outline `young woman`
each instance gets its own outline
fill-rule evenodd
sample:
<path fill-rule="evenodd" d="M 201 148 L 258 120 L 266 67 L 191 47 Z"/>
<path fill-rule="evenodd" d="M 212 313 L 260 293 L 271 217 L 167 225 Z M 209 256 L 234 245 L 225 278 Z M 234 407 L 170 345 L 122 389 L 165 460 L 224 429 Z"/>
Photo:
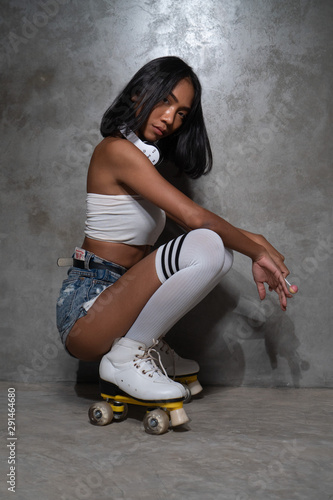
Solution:
<path fill-rule="evenodd" d="M 174 400 L 184 398 L 186 393 L 182 385 L 168 377 L 172 372 L 176 376 L 197 372 L 199 368 L 196 362 L 182 359 L 174 353 L 171 361 L 166 355 L 168 348 L 162 341 L 163 337 L 172 326 L 211 291 L 232 266 L 232 251 L 239 252 L 251 258 L 253 275 L 261 300 L 265 297 L 265 283 L 278 294 L 281 307 L 285 311 L 289 294 L 284 278 L 290 273 L 284 263 L 284 257 L 261 236 L 234 227 L 225 220 L 195 203 L 163 178 L 147 156 L 151 155 L 141 140 L 153 144 L 157 143 L 166 158 L 170 159 L 184 172 L 194 179 L 211 170 L 212 157 L 201 108 L 201 87 L 196 75 L 188 65 L 177 57 L 164 57 L 151 61 L 139 70 L 104 115 L 101 125 L 102 140 L 93 153 L 87 179 L 87 215 L 85 237 L 81 248 L 75 250 L 73 264 L 63 285 L 57 305 L 58 328 L 63 342 L 70 354 L 82 360 L 100 360 L 100 375 L 102 383 L 111 384 L 132 397 L 144 400 Z M 163 229 L 166 215 L 185 229 L 184 234 L 153 251 L 152 247 Z M 153 349 L 161 352 L 166 371 L 154 359 Z M 200 392 L 201 386 L 198 382 L 192 385 L 192 393 Z"/>

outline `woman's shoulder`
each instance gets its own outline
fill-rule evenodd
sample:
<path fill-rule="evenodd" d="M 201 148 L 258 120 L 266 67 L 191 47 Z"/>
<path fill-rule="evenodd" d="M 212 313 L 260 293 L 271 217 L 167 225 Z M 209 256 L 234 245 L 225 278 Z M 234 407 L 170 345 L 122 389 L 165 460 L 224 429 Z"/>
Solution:
<path fill-rule="evenodd" d="M 117 152 L 124 147 L 126 148 L 125 142 L 126 143 L 127 142 L 124 138 L 120 137 L 110 137 L 112 136 L 103 138 L 95 148 L 94 153 L 98 154 L 111 155 Z"/>
<path fill-rule="evenodd" d="M 106 137 L 96 146 L 92 155 L 89 166 L 87 183 L 89 191 L 102 194 L 118 194 L 119 180 L 118 182 L 119 173 L 123 170 L 125 166 L 131 163 L 130 159 L 132 154 L 136 153 L 130 152 L 134 146 L 125 139 L 120 137 Z"/>
<path fill-rule="evenodd" d="M 112 162 L 123 161 L 127 158 L 133 157 L 139 150 L 129 141 L 122 137 L 106 137 L 96 146 L 94 152 L 93 156 L 101 158 L 108 162 Z"/>

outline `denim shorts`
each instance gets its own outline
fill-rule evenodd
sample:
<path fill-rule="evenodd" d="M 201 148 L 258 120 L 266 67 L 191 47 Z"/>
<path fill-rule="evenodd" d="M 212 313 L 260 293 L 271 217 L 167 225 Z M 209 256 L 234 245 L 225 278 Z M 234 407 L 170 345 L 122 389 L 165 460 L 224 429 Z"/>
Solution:
<path fill-rule="evenodd" d="M 84 253 L 90 257 L 86 261 L 86 269 L 82 269 L 74 266 L 69 268 L 68 273 L 68 277 L 63 281 L 57 302 L 56 308 L 57 326 L 62 343 L 65 345 L 69 333 L 77 320 L 86 315 L 88 311 L 100 294 L 107 288 L 113 284 L 126 272 L 126 268 L 108 261 L 103 260 L 88 252 Z M 88 267 L 97 261 L 101 267 L 97 269 L 91 269 Z"/>

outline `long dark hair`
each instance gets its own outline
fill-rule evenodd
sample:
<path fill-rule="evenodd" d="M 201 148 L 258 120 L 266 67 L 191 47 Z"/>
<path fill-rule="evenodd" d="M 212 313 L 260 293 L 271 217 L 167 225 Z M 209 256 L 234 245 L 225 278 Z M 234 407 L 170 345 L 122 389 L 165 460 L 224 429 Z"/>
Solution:
<path fill-rule="evenodd" d="M 167 97 L 181 79 L 190 78 L 194 88 L 194 97 L 191 109 L 180 128 L 173 134 L 160 141 L 158 145 L 164 157 L 174 162 L 177 167 L 192 178 L 197 178 L 206 173 L 212 168 L 212 153 L 204 121 L 201 103 L 201 85 L 198 78 L 190 66 L 177 57 L 169 56 L 155 59 L 143 66 L 135 75 L 103 115 L 100 130 L 103 137 L 119 135 L 119 129 L 124 126 L 135 132 L 143 125 L 148 118 L 152 110 L 163 98 Z M 140 107 L 140 112 L 136 115 L 136 111 Z"/>

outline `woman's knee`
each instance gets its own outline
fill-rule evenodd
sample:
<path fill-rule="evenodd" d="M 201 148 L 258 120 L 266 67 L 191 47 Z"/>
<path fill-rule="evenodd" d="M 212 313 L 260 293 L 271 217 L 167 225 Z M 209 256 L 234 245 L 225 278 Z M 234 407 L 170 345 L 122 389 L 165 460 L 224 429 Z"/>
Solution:
<path fill-rule="evenodd" d="M 156 270 L 159 278 L 162 283 L 178 271 L 191 267 L 195 267 L 199 271 L 210 276 L 225 274 L 224 269 L 226 258 L 226 251 L 222 240 L 218 234 L 206 228 L 199 228 L 191 231 L 170 241 L 159 248 L 156 254 Z M 228 265 L 228 270 L 230 267 L 230 253 L 227 257 Z"/>
<path fill-rule="evenodd" d="M 219 235 L 213 231 L 204 228 L 200 228 L 192 231 L 187 234 L 180 257 L 180 267 L 183 268 L 193 267 L 197 269 L 198 275 L 201 273 L 206 276 L 206 278 L 214 279 L 222 274 L 225 262 L 225 250 L 223 242 Z"/>
<path fill-rule="evenodd" d="M 224 252 L 224 245 L 222 240 L 220 236 L 216 232 L 206 228 L 201 228 L 190 231 L 187 235 L 187 239 L 195 244 L 195 247 L 200 250 L 202 249 L 204 252 L 215 253 L 219 255 Z"/>
<path fill-rule="evenodd" d="M 222 240 L 218 234 L 211 230 L 205 228 L 201 228 L 192 231 L 187 234 L 184 245 L 188 252 L 188 256 L 189 262 L 196 263 L 200 263 L 216 267 L 218 272 L 223 267 L 225 259 L 225 248 Z"/>

